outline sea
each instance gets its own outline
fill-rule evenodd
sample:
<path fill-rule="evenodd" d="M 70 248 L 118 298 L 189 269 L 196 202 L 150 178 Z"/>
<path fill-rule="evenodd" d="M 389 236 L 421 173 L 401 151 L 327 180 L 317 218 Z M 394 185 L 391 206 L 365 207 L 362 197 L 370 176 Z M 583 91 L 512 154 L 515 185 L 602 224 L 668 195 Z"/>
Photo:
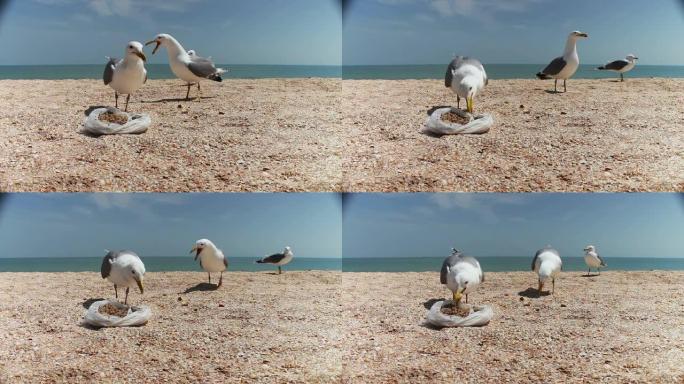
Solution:
<path fill-rule="evenodd" d="M 309 78 L 313 77 L 324 78 L 364 79 L 443 79 L 447 64 L 423 65 L 386 65 L 364 66 L 321 66 L 299 65 L 241 65 L 221 64 L 217 67 L 230 69 L 223 78 L 248 79 L 273 78 Z M 92 65 L 36 65 L 0 66 L 0 79 L 101 79 L 105 63 Z M 535 79 L 535 74 L 545 66 L 544 64 L 488 64 L 484 66 L 490 79 Z M 684 66 L 668 66 L 638 65 L 627 74 L 627 78 L 648 78 L 653 77 L 684 78 Z M 581 65 L 573 78 L 616 78 L 616 73 L 594 70 L 599 64 L 593 65 Z M 167 64 L 147 64 L 148 76 L 152 79 L 171 79 L 176 78 Z"/>
<path fill-rule="evenodd" d="M 444 257 L 387 258 L 386 258 L 344 258 L 342 268 L 343 272 L 414 272 L 439 271 Z M 684 258 L 617 257 L 604 258 L 607 266 L 601 270 L 625 270 L 629 271 L 644 270 L 684 270 Z M 526 257 L 507 256 L 507 257 L 477 257 L 482 269 L 487 272 L 530 271 L 532 258 Z M 587 271 L 583 257 L 563 257 L 563 271 Z"/>
<path fill-rule="evenodd" d="M 55 257 L 53 258 L 0 258 L 0 272 L 73 272 L 100 271 L 102 257 Z M 158 256 L 142 257 L 147 272 L 176 271 L 202 271 L 199 263 L 194 261 L 192 256 L 182 257 L 174 256 L 170 257 Z M 283 267 L 286 270 L 335 270 L 339 271 L 343 268 L 341 258 L 295 258 L 290 263 Z M 229 271 L 262 271 L 277 270 L 276 266 L 265 264 L 255 264 L 255 258 L 239 257 L 230 257 L 229 262 Z"/>
<path fill-rule="evenodd" d="M 416 257 L 410 258 L 295 258 L 284 269 L 289 270 L 327 270 L 349 272 L 414 272 L 439 271 L 444 257 Z M 66 257 L 64 258 L 0 258 L 0 272 L 68 272 L 99 271 L 102 259 L 98 257 Z M 684 270 L 684 258 L 612 257 L 605 260 L 608 265 L 601 270 L 625 270 L 629 271 L 644 270 Z M 166 271 L 201 271 L 200 266 L 190 257 L 174 257 L 153 256 L 143 258 L 147 271 L 153 272 Z M 530 271 L 531 257 L 477 257 L 484 271 L 489 272 Z M 229 261 L 229 271 L 265 271 L 277 269 L 273 265 L 256 264 L 254 258 L 232 257 Z M 586 266 L 582 257 L 563 257 L 563 271 L 586 271 Z"/>
<path fill-rule="evenodd" d="M 342 69 L 342 79 L 379 79 L 392 80 L 415 79 L 444 79 L 447 63 L 433 65 L 351 66 L 345 65 Z M 535 74 L 545 67 L 545 64 L 484 64 L 489 79 L 535 79 Z M 637 64 L 633 70 L 625 74 L 626 78 L 649 78 L 654 77 L 677 78 L 684 78 L 684 66 L 667 66 L 641 65 Z M 595 79 L 620 77 L 616 73 L 608 71 L 601 71 L 594 69 L 602 64 L 582 64 L 572 78 Z"/>
<path fill-rule="evenodd" d="M 288 65 L 241 65 L 217 64 L 217 67 L 228 69 L 223 78 L 249 79 L 272 78 L 308 78 L 312 77 L 325 78 L 340 78 L 342 74 L 342 66 Z M 105 65 L 103 63 L 94 65 L 32 65 L 0 66 L 0 79 L 43 79 L 47 80 L 64 79 L 101 79 Z M 168 64 L 146 64 L 149 79 L 176 79 Z"/>

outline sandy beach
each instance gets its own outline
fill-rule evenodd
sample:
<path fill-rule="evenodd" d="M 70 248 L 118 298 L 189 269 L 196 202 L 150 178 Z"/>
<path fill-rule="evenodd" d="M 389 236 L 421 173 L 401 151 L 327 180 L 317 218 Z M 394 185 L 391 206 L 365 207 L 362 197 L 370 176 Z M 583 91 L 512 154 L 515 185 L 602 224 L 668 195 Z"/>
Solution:
<path fill-rule="evenodd" d="M 456 96 L 439 80 L 344 80 L 342 90 L 344 150 L 343 166 L 345 191 L 650 191 L 684 191 L 684 137 L 681 130 L 684 125 L 684 79 L 628 79 L 623 84 L 612 79 L 592 80 L 568 80 L 568 93 L 552 94 L 553 82 L 534 80 L 492 80 L 475 102 L 475 113 L 492 113 L 495 124 L 487 134 L 434 137 L 421 132 L 429 110 L 435 106 L 456 105 Z"/>
<path fill-rule="evenodd" d="M 69 382 L 156 382 L 167 381 L 193 383 L 200 382 L 328 382 L 339 380 L 341 364 L 340 272 L 300 272 L 288 271 L 283 274 L 238 272 L 224 274 L 224 284 L 219 290 L 203 291 L 206 274 L 199 272 L 146 273 L 145 294 L 131 293 L 128 303 L 150 305 L 154 317 L 143 327 L 93 330 L 80 325 L 88 300 L 114 297 L 113 287 L 97 273 L 0 273 L 0 382 Z"/>
<path fill-rule="evenodd" d="M 681 316 L 684 306 L 684 272 L 607 272 L 595 277 L 583 277 L 584 272 L 564 272 L 556 283 L 556 294 L 538 297 L 528 289 L 537 285 L 533 272 L 485 273 L 485 281 L 470 298 L 470 303 L 493 305 L 494 317 L 489 325 L 479 328 L 454 328 L 435 330 L 423 325 L 428 306 L 436 299 L 449 297 L 450 291 L 440 285 L 438 273 L 343 273 L 342 301 L 344 306 L 344 382 L 355 383 L 378 382 L 534 382 L 672 383 L 684 380 L 684 321 Z"/>
<path fill-rule="evenodd" d="M 150 80 L 130 99 L 129 112 L 149 112 L 153 123 L 146 133 L 139 135 L 120 135 L 95 138 L 80 134 L 86 110 L 91 106 L 114 105 L 114 91 L 99 80 L 0 80 L 0 188 L 4 191 L 154 191 L 172 192 L 195 191 L 338 191 L 341 187 L 341 144 L 337 133 L 340 129 L 341 109 L 339 98 L 341 79 L 310 79 L 226 80 L 222 83 L 205 82 L 202 87 L 204 99 L 198 102 L 184 100 L 186 88 L 180 80 Z M 125 97 L 119 97 L 122 109 Z M 196 86 L 190 96 L 196 95 Z"/>

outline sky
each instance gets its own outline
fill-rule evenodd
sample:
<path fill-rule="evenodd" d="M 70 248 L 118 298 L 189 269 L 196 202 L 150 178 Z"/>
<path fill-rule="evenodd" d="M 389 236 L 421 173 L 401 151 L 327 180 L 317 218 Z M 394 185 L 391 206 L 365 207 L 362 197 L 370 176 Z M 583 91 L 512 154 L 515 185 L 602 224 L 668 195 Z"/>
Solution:
<path fill-rule="evenodd" d="M 341 9 L 338 0 L 64 0 L 9 0 L 3 12 L 0 5 L 0 65 L 85 64 L 104 64 L 105 56 L 121 57 L 128 41 L 134 40 L 144 43 L 151 40 L 159 33 L 169 33 L 178 39 L 185 49 L 193 49 L 201 56 L 212 56 L 215 62 L 223 64 L 324 65 L 341 65 Z M 167 63 L 167 55 L 163 51 L 151 56 L 152 45 L 146 48 L 151 63 Z"/>
<path fill-rule="evenodd" d="M 569 31 L 578 30 L 589 33 L 589 38 L 578 43 L 580 63 L 597 64 L 622 58 L 631 53 L 637 54 L 640 64 L 663 65 L 684 65 L 684 50 L 681 45 L 684 34 L 684 1 L 680 0 L 489 0 L 348 0 L 345 6 L 343 34 L 343 64 L 348 65 L 424 64 L 445 64 L 456 54 L 479 58 L 483 63 L 522 64 L 544 64 L 562 53 Z"/>
<path fill-rule="evenodd" d="M 31 257 L 103 257 L 106 250 L 131 249 L 143 257 L 162 256 L 187 256 L 195 241 L 202 238 L 209 238 L 229 257 L 259 257 L 281 251 L 286 246 L 291 246 L 297 258 L 341 258 L 341 197 L 337 194 L 245 193 L 200 194 L 150 193 L 135 194 L 113 193 L 52 193 L 42 194 L 20 193 L 3 195 L 0 204 L 0 257 L 24 258 Z"/>
<path fill-rule="evenodd" d="M 583 256 L 583 247 L 593 244 L 603 257 L 684 257 L 684 194 L 648 193 L 526 193 L 522 194 L 462 193 L 420 193 L 416 194 L 361 194 L 345 195 L 344 204 L 343 248 L 345 257 L 444 257 L 449 255 L 452 246 L 472 256 L 533 256 L 537 249 L 551 244 L 565 257 Z"/>

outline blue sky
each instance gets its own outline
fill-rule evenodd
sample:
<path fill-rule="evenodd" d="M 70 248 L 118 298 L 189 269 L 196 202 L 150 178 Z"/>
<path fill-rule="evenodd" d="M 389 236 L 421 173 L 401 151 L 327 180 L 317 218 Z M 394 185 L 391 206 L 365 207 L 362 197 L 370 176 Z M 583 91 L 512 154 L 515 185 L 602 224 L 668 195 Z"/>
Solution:
<path fill-rule="evenodd" d="M 341 196 L 336 194 L 273 194 L 259 193 L 237 194 L 226 193 L 218 194 L 147 194 L 99 193 L 95 194 L 59 193 L 39 194 L 22 193 L 4 195 L 0 207 L 0 257 L 102 257 L 105 249 L 132 249 L 142 256 L 186 256 L 197 239 L 209 238 L 229 257 L 258 257 L 281 251 L 284 246 L 291 245 L 296 257 L 341 257 Z"/>
<path fill-rule="evenodd" d="M 357 194 L 345 196 L 343 239 L 344 257 L 447 257 L 452 246 L 474 256 L 532 256 L 536 250 L 548 244 L 557 248 L 563 257 L 582 256 L 584 247 L 592 243 L 605 257 L 684 257 L 684 194 L 636 193 L 613 194 L 601 193 L 576 194 L 572 193 L 554 194 L 538 193 L 516 194 L 500 194 L 426 193 L 422 194 Z"/>
<path fill-rule="evenodd" d="M 0 19 L 0 65 L 49 64 L 97 64 L 105 62 L 104 56 L 121 56 L 128 41 L 135 40 L 143 43 L 153 39 L 157 33 L 169 33 L 176 37 L 186 49 L 194 49 L 202 56 L 212 56 L 217 63 L 228 64 L 341 65 L 341 12 L 338 0 L 70 0 L 11 0 Z M 167 63 L 166 52 L 158 53 L 149 61 L 153 63 Z M 146 51 L 151 54 L 151 45 Z"/>
<path fill-rule="evenodd" d="M 589 33 L 589 39 L 580 42 L 578 49 L 581 62 L 587 64 L 602 63 L 634 53 L 639 57 L 642 64 L 665 65 L 684 65 L 684 50 L 681 45 L 684 34 L 684 7 L 681 0 L 571 0 L 350 0 L 345 10 L 343 41 L 344 65 L 380 64 L 437 64 L 448 63 L 454 53 L 475 57 L 486 63 L 525 64 L 547 63 L 562 52 L 568 33 L 575 29 Z"/>

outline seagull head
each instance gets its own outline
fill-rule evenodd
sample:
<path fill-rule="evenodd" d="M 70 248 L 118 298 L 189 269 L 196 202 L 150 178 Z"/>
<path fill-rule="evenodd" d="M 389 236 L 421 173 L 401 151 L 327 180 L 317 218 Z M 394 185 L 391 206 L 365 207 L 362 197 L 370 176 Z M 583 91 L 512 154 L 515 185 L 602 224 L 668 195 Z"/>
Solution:
<path fill-rule="evenodd" d="M 589 245 L 584 248 L 585 253 L 586 252 L 591 252 L 595 251 L 595 247 L 593 245 Z"/>
<path fill-rule="evenodd" d="M 195 261 L 197 258 L 204 249 L 213 246 L 213 244 L 210 240 L 206 239 L 201 239 L 196 241 L 195 245 L 193 247 L 190 251 L 190 253 L 195 252 L 196 252 L 195 257 Z"/>
<path fill-rule="evenodd" d="M 461 273 L 457 273 L 453 270 L 451 266 L 447 265 L 447 286 L 452 290 L 453 294 L 453 301 L 456 303 L 460 302 L 461 298 L 468 288 L 469 281 L 467 276 Z"/>
<path fill-rule="evenodd" d="M 633 54 L 630 54 L 626 56 L 626 60 L 630 62 L 638 60 L 638 57 Z"/>
<path fill-rule="evenodd" d="M 458 90 L 457 94 L 461 95 L 465 95 L 466 103 L 467 111 L 472 113 L 474 108 L 474 98 L 479 91 L 481 86 L 482 80 L 475 75 L 469 75 L 463 77 L 460 82 L 457 86 Z"/>
<path fill-rule="evenodd" d="M 192 57 L 192 56 L 196 56 L 196 52 L 193 50 L 188 50 L 187 53 L 188 55 Z"/>
<path fill-rule="evenodd" d="M 143 278 L 145 271 L 145 266 L 141 263 L 132 263 L 128 268 L 139 289 L 141 294 L 144 293 Z"/>
<path fill-rule="evenodd" d="M 159 34 L 152 40 L 146 43 L 145 42 L 145 46 L 155 43 L 156 43 L 156 45 L 151 54 L 155 54 L 159 47 L 163 45 L 166 46 L 170 42 L 172 38 L 170 35 L 166 34 Z"/>
<path fill-rule="evenodd" d="M 578 31 L 574 31 L 570 33 L 569 37 L 575 39 L 584 38 L 588 38 L 588 34 L 583 32 Z"/>
<path fill-rule="evenodd" d="M 286 246 L 285 249 L 285 253 L 291 252 L 291 250 L 290 246 Z"/>
<path fill-rule="evenodd" d="M 134 56 L 146 61 L 146 57 L 144 53 L 143 52 L 143 46 L 140 42 L 134 41 L 132 41 L 127 44 L 126 51 L 126 55 L 129 56 Z"/>

